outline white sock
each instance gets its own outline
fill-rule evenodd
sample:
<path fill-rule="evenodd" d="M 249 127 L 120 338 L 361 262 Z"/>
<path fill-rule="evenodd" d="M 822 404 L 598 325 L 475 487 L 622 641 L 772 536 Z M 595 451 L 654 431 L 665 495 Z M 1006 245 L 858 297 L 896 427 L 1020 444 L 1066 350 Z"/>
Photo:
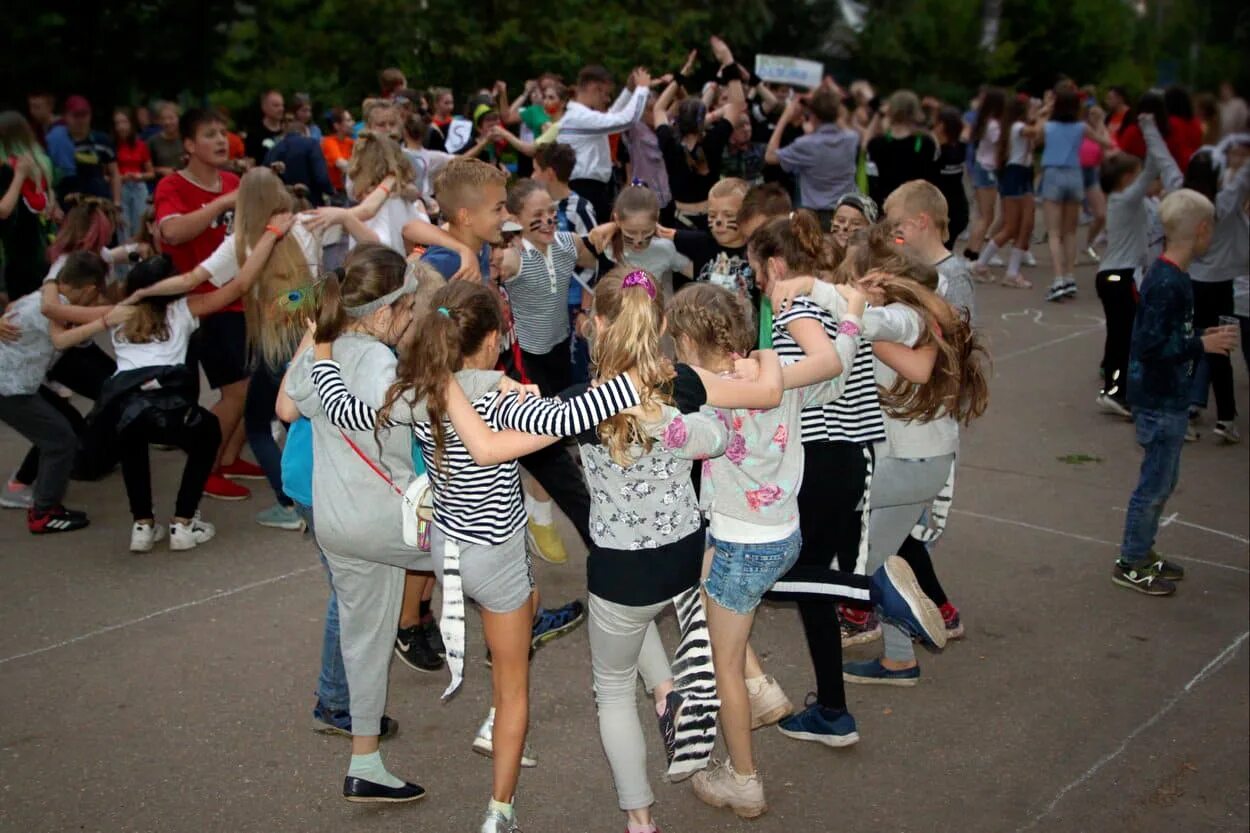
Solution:
<path fill-rule="evenodd" d="M 536 524 L 543 526 L 549 526 L 553 524 L 552 505 L 552 501 L 539 501 L 526 494 L 525 497 L 525 506 L 530 519 Z"/>
<path fill-rule="evenodd" d="M 1012 249 L 1007 270 L 1007 276 L 1018 276 L 1020 273 L 1020 267 L 1025 253 L 1020 248 L 1016 247 Z"/>
<path fill-rule="evenodd" d="M 394 776 L 384 767 L 379 751 L 365 755 L 352 755 L 348 776 L 359 778 L 366 781 L 388 787 L 397 788 L 404 786 L 405 782 Z"/>
<path fill-rule="evenodd" d="M 986 242 L 977 261 L 988 266 L 990 261 L 999 250 L 999 248 L 992 239 Z"/>
<path fill-rule="evenodd" d="M 513 804 L 496 801 L 492 798 L 488 805 L 488 811 L 495 811 L 501 814 L 505 819 L 512 820 L 514 816 Z"/>

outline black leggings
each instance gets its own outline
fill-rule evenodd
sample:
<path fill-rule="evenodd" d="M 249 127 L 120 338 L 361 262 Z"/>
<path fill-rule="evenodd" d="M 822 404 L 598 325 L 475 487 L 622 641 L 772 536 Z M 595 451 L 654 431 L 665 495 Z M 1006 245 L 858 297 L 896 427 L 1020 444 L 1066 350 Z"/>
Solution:
<path fill-rule="evenodd" d="M 1137 292 L 1132 269 L 1100 271 L 1096 277 L 1096 291 L 1102 305 L 1106 322 L 1106 332 L 1102 362 L 1103 378 L 1103 393 L 1124 403 L 1127 395 L 1127 372 L 1137 301 Z"/>
<path fill-rule="evenodd" d="M 1230 356 L 1222 353 L 1204 353 L 1195 370 L 1195 382 L 1191 397 L 1191 404 L 1205 408 L 1208 401 L 1208 387 L 1214 391 L 1218 421 L 1232 421 L 1236 416 L 1236 407 L 1231 360 Z M 1191 281 L 1194 300 L 1194 329 L 1199 332 L 1207 328 L 1218 326 L 1220 316 L 1232 316 L 1234 311 L 1233 284 L 1230 280 L 1213 283 Z"/>
<path fill-rule="evenodd" d="M 909 565 L 915 574 L 921 589 L 934 603 L 940 607 L 948 602 L 948 598 L 935 572 L 932 559 L 928 547 L 921 541 L 909 535 L 900 548 L 898 553 Z"/>
<path fill-rule="evenodd" d="M 140 415 L 118 433 L 123 476 L 132 515 L 135 520 L 154 519 L 148 444 L 155 443 L 177 446 L 187 454 L 175 505 L 174 518 L 192 518 L 198 508 L 205 484 L 213 467 L 221 440 L 220 425 L 215 415 L 201 407 L 195 406 L 187 410 L 185 420 L 178 422 L 171 415 L 167 418 L 170 423 L 163 428 L 158 424 L 150 411 Z"/>
<path fill-rule="evenodd" d="M 839 601 L 863 603 L 867 600 L 847 593 L 854 590 L 867 591 L 869 577 L 854 574 L 861 533 L 862 515 L 857 508 L 863 496 L 867 465 L 863 445 L 847 442 L 813 442 L 804 444 L 805 476 L 798 497 L 802 543 L 799 558 L 794 567 L 778 584 L 778 588 L 768 594 L 771 599 L 796 599 L 815 674 L 818 703 L 830 709 L 846 709 L 845 689 L 842 674 L 842 648 L 836 606 Z"/>

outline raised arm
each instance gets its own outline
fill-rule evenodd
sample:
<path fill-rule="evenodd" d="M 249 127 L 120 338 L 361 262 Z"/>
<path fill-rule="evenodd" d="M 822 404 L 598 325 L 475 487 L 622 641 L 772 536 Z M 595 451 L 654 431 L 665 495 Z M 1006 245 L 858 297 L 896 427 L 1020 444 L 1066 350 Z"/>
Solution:
<path fill-rule="evenodd" d="M 668 110 L 676 96 L 680 84 L 675 80 L 668 84 L 654 104 L 652 108 L 652 113 L 655 126 L 666 125 L 669 123 L 668 116 Z"/>
<path fill-rule="evenodd" d="M 240 298 L 247 292 L 263 270 L 278 240 L 289 231 L 294 220 L 293 215 L 274 215 L 236 276 L 222 287 L 212 292 L 190 296 L 187 300 L 189 310 L 194 317 L 201 318 L 219 311 Z"/>
<path fill-rule="evenodd" d="M 516 395 L 500 397 L 488 407 L 487 416 L 492 425 L 502 428 L 512 428 L 530 433 L 557 436 L 573 436 L 588 430 L 624 409 L 640 404 L 639 393 L 628 374 L 622 374 L 569 400 L 527 398 L 523 401 Z"/>

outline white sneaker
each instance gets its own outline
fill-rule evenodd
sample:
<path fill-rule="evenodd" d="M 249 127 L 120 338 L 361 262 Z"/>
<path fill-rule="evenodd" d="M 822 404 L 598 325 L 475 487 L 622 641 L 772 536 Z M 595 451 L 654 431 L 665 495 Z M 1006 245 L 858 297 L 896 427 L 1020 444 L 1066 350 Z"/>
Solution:
<path fill-rule="evenodd" d="M 166 526 L 157 523 L 147 524 L 137 522 L 133 525 L 130 543 L 130 551 L 137 553 L 146 553 L 151 551 L 155 543 L 163 540 L 166 536 Z"/>
<path fill-rule="evenodd" d="M 746 684 L 750 705 L 752 730 L 775 723 L 793 713 L 794 707 L 782 688 L 771 675 L 765 675 L 759 678 L 747 679 Z"/>
<path fill-rule="evenodd" d="M 730 762 L 721 763 L 713 761 L 707 769 L 696 773 L 691 780 L 692 791 L 705 803 L 714 807 L 727 807 L 742 819 L 754 819 L 768 810 L 759 773 L 742 776 L 735 772 Z"/>
<path fill-rule="evenodd" d="M 192 549 L 211 540 L 215 535 L 215 527 L 210 523 L 201 520 L 198 515 L 186 524 L 176 522 L 171 524 L 170 533 L 170 551 L 183 551 Z"/>
<path fill-rule="evenodd" d="M 493 745 L 493 724 L 495 716 L 495 709 L 491 708 L 490 712 L 479 729 L 472 744 L 473 752 L 492 758 L 494 754 Z M 531 768 L 536 767 L 538 763 L 527 743 L 523 749 L 520 765 L 524 768 Z"/>
<path fill-rule="evenodd" d="M 12 509 L 30 509 L 33 504 L 33 486 L 19 483 L 11 478 L 0 490 L 0 507 Z"/>
<path fill-rule="evenodd" d="M 1022 264 L 1026 266 L 1033 267 L 1037 267 L 1037 260 L 1031 251 L 1025 253 L 1022 260 Z"/>
<path fill-rule="evenodd" d="M 1093 246 L 1089 246 L 1085 249 L 1084 254 L 1092 263 L 1097 264 L 1101 261 L 1099 255 Z"/>
<path fill-rule="evenodd" d="M 521 833 L 515 813 L 509 818 L 505 817 L 498 810 L 488 810 L 479 833 Z"/>
<path fill-rule="evenodd" d="M 1103 412 L 1109 414 L 1129 419 L 1133 418 L 1132 417 L 1131 411 L 1122 403 L 1114 397 L 1104 393 L 1100 393 L 1096 400 L 1097 405 L 1101 408 Z"/>
<path fill-rule="evenodd" d="M 1066 281 L 1063 287 L 1063 294 L 1065 298 L 1075 298 L 1077 295 L 1077 285 L 1074 279 L 1069 277 Z"/>
<path fill-rule="evenodd" d="M 996 254 L 988 260 L 988 265 L 992 267 L 1001 267 L 1006 265 L 1002 257 Z"/>
<path fill-rule="evenodd" d="M 1222 438 L 1225 444 L 1235 444 L 1241 442 L 1241 436 L 1235 424 L 1230 421 L 1217 421 L 1213 429 L 1213 433 Z"/>

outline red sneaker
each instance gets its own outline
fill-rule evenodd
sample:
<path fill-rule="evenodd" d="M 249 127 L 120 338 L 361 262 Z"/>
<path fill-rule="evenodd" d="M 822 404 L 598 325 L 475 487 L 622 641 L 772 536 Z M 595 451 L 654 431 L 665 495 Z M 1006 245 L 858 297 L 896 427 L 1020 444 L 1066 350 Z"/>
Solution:
<path fill-rule="evenodd" d="M 218 473 L 224 477 L 232 479 L 245 479 L 260 480 L 265 479 L 266 475 L 261 467 L 242 458 L 238 458 L 234 463 L 221 466 Z"/>
<path fill-rule="evenodd" d="M 250 490 L 228 479 L 218 472 L 213 472 L 204 485 L 203 494 L 207 497 L 219 500 L 237 501 L 246 499 L 250 497 Z"/>
<path fill-rule="evenodd" d="M 965 629 L 961 622 L 959 611 L 955 606 L 948 601 L 939 608 L 943 618 L 948 640 L 959 639 L 963 637 L 965 633 Z"/>

